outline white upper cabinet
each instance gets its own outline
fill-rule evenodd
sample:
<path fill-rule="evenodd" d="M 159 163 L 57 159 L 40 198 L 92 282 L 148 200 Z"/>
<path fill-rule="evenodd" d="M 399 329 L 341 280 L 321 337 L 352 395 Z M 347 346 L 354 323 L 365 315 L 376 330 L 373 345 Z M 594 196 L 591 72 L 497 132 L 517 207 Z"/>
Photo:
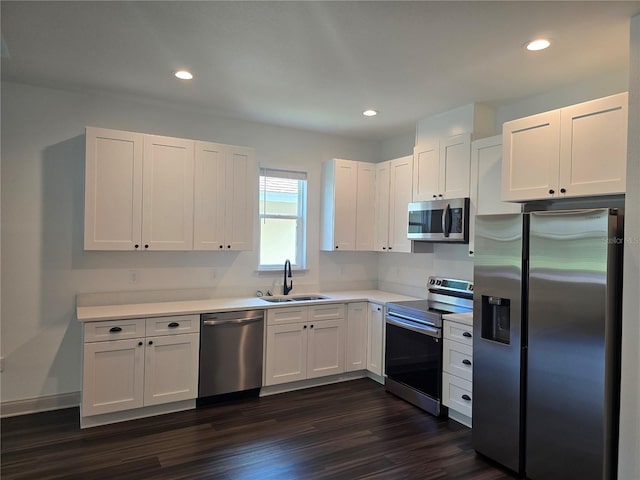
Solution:
<path fill-rule="evenodd" d="M 85 223 L 85 250 L 192 250 L 193 241 L 193 142 L 188 140 L 87 127 L 86 134 Z"/>
<path fill-rule="evenodd" d="M 371 163 L 363 162 L 358 162 L 357 169 L 357 188 L 356 211 L 356 250 L 365 251 L 370 251 L 374 250 L 375 205 L 375 183 L 376 165 Z"/>
<path fill-rule="evenodd" d="M 133 250 L 141 245 L 142 205 L 143 141 L 143 134 L 87 127 L 86 132 L 85 203 L 84 246 L 85 250 Z"/>
<path fill-rule="evenodd" d="M 389 213 L 389 251 L 400 252 L 411 252 L 411 241 L 407 239 L 408 221 L 408 205 L 412 199 L 412 191 L 411 191 L 413 167 L 413 156 L 408 156 L 396 159 L 390 161 L 390 180 Z"/>
<path fill-rule="evenodd" d="M 248 250 L 252 249 L 253 231 L 254 201 L 257 188 L 257 177 L 253 149 L 198 141 L 195 145 L 195 203 L 194 226 L 194 250 Z"/>
<path fill-rule="evenodd" d="M 470 216 L 469 227 L 469 254 L 473 255 L 474 246 L 475 216 L 479 215 L 509 213 L 516 213 L 520 211 L 520 204 L 501 201 L 502 140 L 502 135 L 496 136 L 474 141 L 473 140 L 471 150 Z"/>
<path fill-rule="evenodd" d="M 373 203 L 375 172 L 375 165 L 365 162 L 340 159 L 333 159 L 324 162 L 322 172 L 322 229 L 321 250 L 373 250 L 373 245 L 374 218 Z"/>
<path fill-rule="evenodd" d="M 85 225 L 85 250 L 209 250 L 214 249 L 247 250 L 252 249 L 254 210 L 257 188 L 257 179 L 253 149 L 160 136 L 87 127 L 86 134 Z"/>
<path fill-rule="evenodd" d="M 619 94 L 561 109 L 560 169 L 559 184 L 561 196 L 579 196 L 624 193 L 626 189 L 627 135 L 628 111 L 628 93 Z"/>
<path fill-rule="evenodd" d="M 414 150 L 413 194 L 412 197 L 413 201 L 426 201 L 438 198 L 440 177 L 439 173 L 440 169 L 440 152 L 438 143 L 426 145 L 416 146 Z"/>
<path fill-rule="evenodd" d="M 564 197 L 572 197 L 624 193 L 626 177 L 627 112 L 628 96 L 626 92 L 608 97 L 503 123 L 503 146 L 502 199 L 506 201 L 522 201 Z"/>
<path fill-rule="evenodd" d="M 194 142 L 189 140 L 151 135 L 145 135 L 143 157 L 143 199 L 142 222 L 142 248 L 149 250 L 189 250 L 193 249 Z"/>
<path fill-rule="evenodd" d="M 407 239 L 408 213 L 408 205 L 411 201 L 412 191 L 413 157 L 407 156 L 392 160 L 383 162 L 376 165 L 375 217 L 375 227 L 374 231 L 375 243 L 375 251 L 411 252 L 411 241 Z"/>
<path fill-rule="evenodd" d="M 375 208 L 374 245 L 375 251 L 387 251 L 389 244 L 389 215 L 390 193 L 390 162 L 387 161 L 376 164 L 375 193 L 375 201 L 374 199 Z"/>
<path fill-rule="evenodd" d="M 413 187 L 413 201 L 425 201 L 439 199 L 461 198 L 469 196 L 470 162 L 470 154 L 471 136 L 469 132 L 440 139 L 438 143 L 419 145 L 414 148 Z"/>
<path fill-rule="evenodd" d="M 456 135 L 440 141 L 440 168 L 439 183 L 441 192 L 438 195 L 445 199 L 469 197 L 470 185 L 470 157 L 471 135 L 467 133 Z"/>
<path fill-rule="evenodd" d="M 558 176 L 560 157 L 559 153 L 560 135 L 560 110 L 555 110 L 504 123 L 503 130 L 502 201 L 521 201 L 551 197 L 558 189 Z"/>

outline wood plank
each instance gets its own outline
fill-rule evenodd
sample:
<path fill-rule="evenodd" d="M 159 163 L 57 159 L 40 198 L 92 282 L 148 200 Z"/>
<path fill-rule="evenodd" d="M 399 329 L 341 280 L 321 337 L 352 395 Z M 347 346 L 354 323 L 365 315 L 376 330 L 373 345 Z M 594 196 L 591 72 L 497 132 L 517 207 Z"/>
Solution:
<path fill-rule="evenodd" d="M 255 480 L 286 479 L 440 479 L 495 480 L 518 478 L 476 454 L 471 445 L 471 430 L 451 420 L 436 418 L 385 392 L 384 388 L 368 378 L 261 398 L 234 400 L 198 409 L 83 430 L 79 430 L 79 411 L 75 408 L 2 419 L 1 474 L 3 480 L 43 479 L 193 479 L 202 478 Z"/>

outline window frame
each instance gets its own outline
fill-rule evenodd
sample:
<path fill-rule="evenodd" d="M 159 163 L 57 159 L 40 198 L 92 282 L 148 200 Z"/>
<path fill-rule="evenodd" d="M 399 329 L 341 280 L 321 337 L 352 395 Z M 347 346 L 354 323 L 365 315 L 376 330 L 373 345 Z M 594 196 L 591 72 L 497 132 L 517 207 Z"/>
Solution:
<path fill-rule="evenodd" d="M 296 220 L 296 254 L 297 258 L 291 260 L 292 266 L 292 270 L 306 270 L 307 262 L 307 207 L 308 183 L 307 172 L 287 169 L 278 169 L 274 168 L 260 167 L 259 172 L 259 195 L 264 195 L 266 200 L 267 189 L 262 187 L 262 177 L 268 177 L 293 179 L 303 183 L 298 185 L 297 208 L 297 215 L 270 214 L 259 208 L 258 220 L 261 222 L 265 219 L 275 219 Z M 260 225 L 259 232 L 258 263 L 258 271 L 278 271 L 282 270 L 284 263 L 280 264 L 261 264 L 261 253 L 263 241 L 262 228 Z M 263 201 L 263 210 L 266 206 L 266 201 Z"/>

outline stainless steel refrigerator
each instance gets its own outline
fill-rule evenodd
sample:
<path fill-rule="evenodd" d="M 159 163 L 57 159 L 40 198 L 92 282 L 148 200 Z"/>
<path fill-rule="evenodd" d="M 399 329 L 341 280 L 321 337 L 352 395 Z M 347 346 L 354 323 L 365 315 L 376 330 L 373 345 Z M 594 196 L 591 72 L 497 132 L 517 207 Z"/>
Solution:
<path fill-rule="evenodd" d="M 587 210 L 534 212 L 521 214 L 477 216 L 476 221 L 474 287 L 473 445 L 478 452 L 533 480 L 614 479 L 616 475 L 620 377 L 620 353 L 623 214 L 616 209 L 591 209 Z"/>

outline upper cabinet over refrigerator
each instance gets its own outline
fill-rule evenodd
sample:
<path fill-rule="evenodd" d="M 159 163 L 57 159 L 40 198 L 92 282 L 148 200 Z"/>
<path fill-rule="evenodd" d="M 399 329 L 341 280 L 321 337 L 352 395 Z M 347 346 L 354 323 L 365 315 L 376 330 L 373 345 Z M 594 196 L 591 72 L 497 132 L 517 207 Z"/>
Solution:
<path fill-rule="evenodd" d="M 503 126 L 502 200 L 515 202 L 557 198 L 618 194 L 625 193 L 628 107 L 627 92 L 507 122 Z"/>

